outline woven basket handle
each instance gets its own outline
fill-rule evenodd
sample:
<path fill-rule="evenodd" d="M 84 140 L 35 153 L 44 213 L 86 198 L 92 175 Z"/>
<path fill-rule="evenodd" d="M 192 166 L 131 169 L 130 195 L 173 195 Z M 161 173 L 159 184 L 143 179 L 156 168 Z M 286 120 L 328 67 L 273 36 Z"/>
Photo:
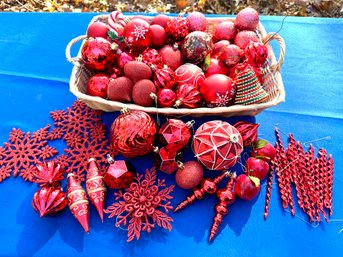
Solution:
<path fill-rule="evenodd" d="M 269 32 L 263 40 L 264 45 L 265 44 L 272 40 L 276 39 L 278 41 L 280 48 L 280 53 L 279 58 L 276 64 L 271 65 L 270 69 L 273 71 L 278 71 L 279 73 L 284 62 L 284 58 L 286 51 L 286 47 L 285 42 L 282 37 L 278 34 L 274 32 Z"/>
<path fill-rule="evenodd" d="M 87 38 L 87 36 L 86 35 L 82 35 L 73 39 L 67 44 L 65 53 L 67 61 L 71 62 L 74 65 L 79 66 L 80 64 L 80 58 L 78 57 L 71 57 L 71 47 L 78 42 L 83 40 Z"/>

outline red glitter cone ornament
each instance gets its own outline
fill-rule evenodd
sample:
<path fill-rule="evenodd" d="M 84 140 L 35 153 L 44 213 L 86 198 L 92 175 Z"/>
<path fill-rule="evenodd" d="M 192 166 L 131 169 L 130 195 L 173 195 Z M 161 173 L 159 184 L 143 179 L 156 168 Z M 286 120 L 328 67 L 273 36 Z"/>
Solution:
<path fill-rule="evenodd" d="M 231 167 L 237 163 L 243 150 L 243 141 L 242 137 L 237 129 L 226 122 L 219 120 L 213 120 L 215 121 L 210 121 L 203 124 L 197 129 L 194 135 L 192 145 L 192 149 L 198 161 L 202 163 L 207 169 L 214 170 L 223 170 L 227 169 Z"/>
<path fill-rule="evenodd" d="M 154 151 L 153 147 L 156 131 L 157 133 L 157 125 L 153 118 L 145 112 L 141 111 L 130 111 L 126 109 L 123 109 L 120 115 L 116 118 L 112 124 L 110 132 L 111 142 L 114 149 L 127 158 L 133 158 L 137 156 L 142 156 Z"/>
<path fill-rule="evenodd" d="M 133 180 L 135 176 L 135 172 L 134 168 L 128 160 L 127 161 L 121 160 L 114 161 L 114 159 L 110 156 L 108 156 L 108 161 L 110 164 L 104 176 L 104 181 L 107 186 L 112 189 L 119 189 L 128 188 Z"/>
<path fill-rule="evenodd" d="M 87 198 L 85 190 L 83 189 L 81 185 L 75 178 L 73 173 L 70 173 L 67 175 L 68 179 L 68 201 L 69 207 L 72 213 L 81 225 L 85 231 L 85 232 L 89 233 L 89 202 Z"/>
<path fill-rule="evenodd" d="M 87 168 L 86 187 L 88 195 L 92 203 L 95 207 L 102 221 L 103 221 L 103 212 L 106 194 L 106 189 L 101 172 L 99 170 L 98 164 L 94 158 L 89 158 L 89 163 Z"/>
<path fill-rule="evenodd" d="M 32 202 L 32 205 L 35 210 L 39 213 L 41 218 L 42 217 L 48 215 L 55 215 L 66 207 L 67 203 L 68 203 L 66 195 L 64 192 L 62 192 L 60 188 L 45 186 L 42 187 L 42 188 L 37 191 L 34 195 Z"/>
<path fill-rule="evenodd" d="M 64 171 L 60 164 L 53 161 L 48 161 L 36 165 L 36 168 L 33 174 L 33 181 L 43 187 L 44 186 L 54 186 L 58 185 L 60 181 L 64 179 L 63 173 Z"/>

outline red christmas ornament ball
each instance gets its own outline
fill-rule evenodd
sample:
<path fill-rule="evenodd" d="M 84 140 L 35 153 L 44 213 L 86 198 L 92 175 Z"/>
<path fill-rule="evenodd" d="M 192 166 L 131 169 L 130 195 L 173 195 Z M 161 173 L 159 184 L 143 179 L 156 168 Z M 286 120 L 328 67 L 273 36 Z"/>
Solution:
<path fill-rule="evenodd" d="M 214 34 L 215 41 L 225 40 L 232 41 L 234 38 L 236 34 L 236 29 L 233 22 L 231 21 L 223 21 L 216 26 Z"/>
<path fill-rule="evenodd" d="M 200 106 L 202 98 L 197 86 L 190 84 L 184 83 L 186 84 L 179 85 L 176 92 L 177 99 L 174 106 L 177 107 L 192 108 L 196 108 Z"/>
<path fill-rule="evenodd" d="M 106 39 L 109 28 L 105 23 L 98 21 L 90 24 L 87 29 L 87 37 L 91 37 L 95 38 L 96 37 L 101 37 Z"/>
<path fill-rule="evenodd" d="M 152 35 L 152 40 L 151 45 L 154 47 L 158 48 L 164 46 L 167 39 L 167 35 L 165 30 L 162 26 L 155 24 L 156 25 L 151 25 L 150 28 Z"/>
<path fill-rule="evenodd" d="M 225 75 L 221 74 L 215 74 L 208 77 L 201 83 L 200 88 L 200 92 L 202 97 L 206 104 L 210 107 L 229 106 L 233 103 L 234 98 L 236 90 L 235 86 L 231 78 Z"/>
<path fill-rule="evenodd" d="M 124 38 L 126 42 L 133 50 L 138 51 L 142 50 L 149 46 L 150 46 L 151 42 L 152 36 L 149 23 L 146 21 L 140 18 L 135 18 L 130 21 L 125 25 L 123 33 Z"/>
<path fill-rule="evenodd" d="M 205 72 L 205 76 L 208 77 L 215 74 L 221 74 L 228 75 L 229 73 L 229 67 L 227 66 L 221 61 L 215 58 L 210 58 L 210 62 L 208 67 L 207 68 Z"/>
<path fill-rule="evenodd" d="M 192 145 L 192 149 L 198 161 L 202 163 L 207 169 L 212 170 L 225 170 L 231 167 L 237 163 L 243 150 L 243 142 L 242 137 L 236 128 L 232 126 L 228 123 L 220 120 L 214 120 L 212 121 L 206 122 L 199 127 L 194 134 L 193 139 Z"/>
<path fill-rule="evenodd" d="M 213 49 L 211 55 L 211 57 L 217 58 L 221 54 L 222 50 L 225 46 L 230 45 L 230 41 L 226 40 L 221 40 L 215 43 L 214 44 Z"/>
<path fill-rule="evenodd" d="M 203 169 L 202 165 L 195 161 L 189 161 L 184 163 L 183 163 L 180 168 L 176 171 L 175 179 L 176 183 L 180 188 L 185 189 L 191 189 L 197 186 L 201 181 L 203 177 Z"/>
<path fill-rule="evenodd" d="M 110 82 L 110 80 L 108 76 L 103 74 L 96 74 L 90 78 L 87 84 L 87 94 L 91 95 L 92 96 L 97 96 L 103 98 L 107 98 L 108 87 Z"/>
<path fill-rule="evenodd" d="M 172 18 L 167 22 L 165 30 L 166 30 L 167 35 L 171 38 L 176 41 L 180 41 L 187 36 L 190 30 L 189 29 L 189 24 L 186 18 L 182 17 L 175 17 L 173 18 Z"/>
<path fill-rule="evenodd" d="M 155 16 L 152 20 L 151 25 L 155 25 L 156 24 L 162 26 L 164 28 L 166 28 L 167 23 L 171 18 L 171 17 L 164 14 L 159 14 Z"/>
<path fill-rule="evenodd" d="M 178 85 L 187 84 L 193 85 L 196 88 L 204 81 L 205 77 L 204 72 L 198 66 L 194 64 L 187 63 L 180 66 L 180 67 L 175 70 L 176 80 Z"/>
<path fill-rule="evenodd" d="M 158 106 L 163 108 L 164 107 L 171 107 L 175 104 L 176 98 L 176 93 L 172 90 L 168 88 L 164 88 L 160 90 L 159 90 L 157 94 L 157 100 Z"/>
<path fill-rule="evenodd" d="M 236 28 L 240 30 L 251 30 L 251 31 L 255 30 L 258 25 L 259 21 L 259 15 L 257 11 L 255 9 L 250 7 L 247 7 L 239 11 L 237 15 L 234 23 Z"/>
<path fill-rule="evenodd" d="M 234 43 L 243 50 L 247 47 L 247 45 L 251 43 L 252 42 L 258 42 L 259 40 L 256 33 L 253 31 L 246 30 L 238 32 L 234 40 Z"/>
<path fill-rule="evenodd" d="M 236 45 L 233 44 L 225 46 L 222 50 L 221 53 L 218 58 L 226 64 L 226 65 L 231 67 L 239 63 L 243 57 L 244 55 L 244 53 L 242 49 Z"/>
<path fill-rule="evenodd" d="M 161 54 L 163 62 L 170 68 L 174 71 L 180 66 L 184 63 L 184 59 L 181 52 L 178 48 L 178 45 L 176 44 L 172 46 L 170 45 L 166 45 L 162 47 L 159 51 L 160 55 Z"/>
<path fill-rule="evenodd" d="M 189 13 L 187 17 L 186 18 L 188 22 L 191 33 L 193 31 L 204 31 L 206 30 L 207 22 L 206 18 L 204 14 L 200 12 L 192 11 L 194 12 Z"/>
<path fill-rule="evenodd" d="M 153 71 L 153 80 L 158 90 L 165 88 L 173 89 L 176 82 L 176 78 L 175 73 L 171 68 L 167 67 L 159 68 L 155 68 L 154 66 Z"/>

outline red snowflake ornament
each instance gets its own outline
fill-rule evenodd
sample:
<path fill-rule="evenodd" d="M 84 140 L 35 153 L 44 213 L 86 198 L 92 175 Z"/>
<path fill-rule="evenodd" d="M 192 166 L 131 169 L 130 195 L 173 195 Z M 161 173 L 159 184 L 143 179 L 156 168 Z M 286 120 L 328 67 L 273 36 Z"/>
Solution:
<path fill-rule="evenodd" d="M 14 176 L 20 175 L 24 179 L 32 182 L 35 165 L 56 155 L 59 152 L 54 148 L 48 145 L 49 137 L 49 125 L 34 132 L 24 132 L 18 128 L 13 128 L 9 135 L 9 141 L 4 143 L 4 147 L 0 147 L 0 182 L 9 177 L 12 172 Z"/>
<path fill-rule="evenodd" d="M 104 212 L 109 214 L 109 218 L 116 216 L 116 227 L 126 226 L 128 230 L 128 242 L 132 241 L 134 238 L 139 239 L 141 231 L 146 231 L 150 233 L 152 228 L 156 225 L 170 231 L 172 230 L 171 222 L 174 220 L 166 214 L 173 208 L 169 200 L 172 199 L 171 192 L 173 191 L 174 185 L 166 187 L 165 180 L 156 179 L 156 171 L 153 167 L 151 170 L 146 170 L 144 177 L 142 174 L 138 176 L 128 189 L 115 193 L 115 198 L 117 201 L 107 208 Z"/>

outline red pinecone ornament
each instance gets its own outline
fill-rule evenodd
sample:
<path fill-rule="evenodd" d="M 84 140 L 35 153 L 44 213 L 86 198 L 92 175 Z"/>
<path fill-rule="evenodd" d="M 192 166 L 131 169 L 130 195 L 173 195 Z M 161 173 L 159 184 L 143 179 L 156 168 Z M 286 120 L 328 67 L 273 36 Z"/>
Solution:
<path fill-rule="evenodd" d="M 48 161 L 36 165 L 36 167 L 33 173 L 33 181 L 43 187 L 44 186 L 54 186 L 58 185 L 58 183 L 64 179 L 63 173 L 64 171 L 60 164 L 53 161 Z"/>
<path fill-rule="evenodd" d="M 45 186 L 42 187 L 42 188 L 37 191 L 34 195 L 32 202 L 32 205 L 35 210 L 39 213 L 41 218 L 42 217 L 48 215 L 55 215 L 60 211 L 64 209 L 68 203 L 66 195 L 64 192 L 62 192 L 60 188 Z"/>
<path fill-rule="evenodd" d="M 190 30 L 189 25 L 189 24 L 186 18 L 182 17 L 177 17 L 170 19 L 167 23 L 166 28 L 166 32 L 169 37 L 176 41 L 180 41 L 187 36 Z"/>
<path fill-rule="evenodd" d="M 196 108 L 200 106 L 202 98 L 200 93 L 195 85 L 189 84 L 183 84 L 179 86 L 178 87 L 176 92 L 177 98 L 177 100 L 174 106 L 177 107 L 192 108 Z"/>

